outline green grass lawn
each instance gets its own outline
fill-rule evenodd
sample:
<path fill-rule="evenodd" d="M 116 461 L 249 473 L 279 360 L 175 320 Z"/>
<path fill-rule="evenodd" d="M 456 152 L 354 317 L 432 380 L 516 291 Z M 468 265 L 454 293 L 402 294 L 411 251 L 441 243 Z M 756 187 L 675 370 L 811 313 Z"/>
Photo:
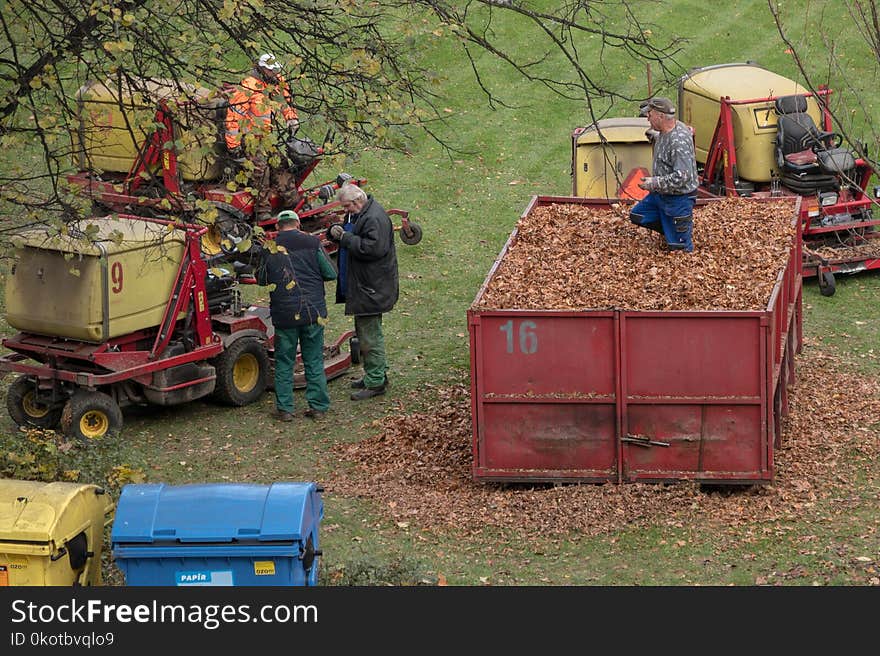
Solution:
<path fill-rule="evenodd" d="M 457 151 L 449 151 L 423 135 L 415 135 L 407 155 L 366 149 L 345 165 L 350 173 L 368 178 L 368 189 L 387 207 L 406 209 L 425 231 L 418 246 L 398 245 L 401 286 L 400 302 L 384 321 L 392 382 L 389 395 L 360 404 L 349 401 L 348 374 L 329 384 L 333 406 L 325 423 L 280 424 L 271 420 L 272 394 L 247 407 L 231 409 L 204 400 L 169 408 L 126 409 L 124 435 L 111 444 L 98 445 L 70 466 L 97 473 L 110 462 L 142 471 L 148 481 L 175 484 L 195 482 L 260 482 L 330 479 L 345 465 L 332 455 L 332 447 L 372 437 L 382 416 L 432 410 L 438 387 L 468 382 L 469 348 L 466 311 L 531 195 L 570 193 L 571 130 L 589 122 L 582 104 L 556 97 L 540 85 L 526 83 L 485 54 L 478 57 L 484 77 L 509 105 L 489 108 L 460 53 L 447 44 L 432 46 L 423 54 L 445 78 L 440 102 L 448 119 L 440 132 Z M 853 486 L 844 513 L 838 500 L 821 496 L 807 510 L 730 526 L 708 526 L 705 516 L 629 526 L 608 533 L 544 536 L 488 527 L 477 535 L 398 521 L 371 500 L 326 492 L 322 528 L 323 582 L 327 584 L 415 584 L 445 582 L 451 585 L 632 585 L 875 584 L 880 553 L 877 468 L 841 463 Z M 797 71 L 778 36 L 764 0 L 708 4 L 695 0 L 642 4 L 658 36 L 671 32 L 689 38 L 676 62 L 682 68 L 750 59 L 791 78 Z M 814 281 L 804 282 L 805 348 L 837 353 L 846 367 L 867 378 L 880 375 L 880 274 L 870 273 L 838 278 L 834 297 L 821 297 Z M 594 71 L 635 96 L 647 94 L 644 68 L 635 70 L 611 59 Z M 6 413 L 0 419 L 0 451 L 14 450 L 21 436 Z M 799 398 L 830 404 L 847 389 L 806 389 Z M 353 324 L 335 305 L 327 329 L 328 340 Z M 866 60 L 842 54 L 854 77 L 869 75 Z M 811 15 L 799 21 L 794 37 L 819 53 L 822 45 L 803 36 Z M 122 581 L 105 552 L 105 576 L 112 585 Z M 266 290 L 248 288 L 245 293 L 252 302 L 267 302 Z M 736 505 L 748 491 L 733 491 L 724 500 Z M 637 104 L 616 108 L 615 116 L 635 113 Z M 855 38 L 837 31 L 842 51 Z M 877 441 L 880 423 L 864 438 Z M 337 171 L 319 170 L 313 175 L 331 178 Z M 674 89 L 653 89 L 674 96 Z"/>

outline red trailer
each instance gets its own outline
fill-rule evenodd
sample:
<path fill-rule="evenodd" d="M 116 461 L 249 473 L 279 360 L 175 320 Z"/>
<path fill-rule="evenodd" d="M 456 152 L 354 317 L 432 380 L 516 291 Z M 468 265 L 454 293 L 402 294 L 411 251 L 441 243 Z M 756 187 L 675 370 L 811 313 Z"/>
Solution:
<path fill-rule="evenodd" d="M 562 481 L 613 482 L 689 480 L 720 483 L 759 483 L 772 481 L 774 473 L 774 446 L 778 446 L 781 419 L 788 411 L 787 386 L 794 382 L 794 355 L 802 345 L 800 224 L 795 213 L 791 222 L 798 223 L 786 266 L 779 273 L 765 308 L 759 311 L 711 311 L 561 310 L 479 309 L 480 301 L 518 232 L 514 230 L 489 273 L 469 312 L 473 433 L 473 479 L 480 481 Z M 534 196 L 523 214 L 523 219 L 540 206 L 558 203 L 607 208 L 609 200 Z M 685 347 L 675 352 L 656 345 L 683 340 Z"/>

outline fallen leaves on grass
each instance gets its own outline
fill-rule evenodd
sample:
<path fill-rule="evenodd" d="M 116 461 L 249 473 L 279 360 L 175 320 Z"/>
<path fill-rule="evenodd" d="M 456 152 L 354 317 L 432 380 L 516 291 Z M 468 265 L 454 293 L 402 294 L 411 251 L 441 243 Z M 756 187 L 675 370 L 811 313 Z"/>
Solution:
<path fill-rule="evenodd" d="M 874 426 L 880 413 L 880 383 L 845 370 L 837 359 L 819 351 L 805 351 L 798 358 L 797 381 L 790 391 L 790 412 L 783 422 L 782 448 L 775 451 L 776 478 L 773 485 L 706 489 L 692 482 L 669 484 L 540 485 L 477 483 L 471 479 L 472 443 L 469 387 L 465 385 L 435 389 L 438 402 L 430 411 L 388 417 L 375 423 L 378 433 L 362 441 L 333 448 L 341 462 L 335 477 L 325 483 L 329 493 L 373 499 L 397 522 L 407 522 L 412 530 L 455 530 L 457 535 L 476 535 L 488 527 L 514 531 L 525 540 L 574 532 L 593 535 L 615 531 L 629 525 L 679 526 L 694 521 L 728 527 L 801 516 L 814 511 L 818 500 L 830 501 L 831 512 L 844 512 L 855 499 L 850 482 L 861 472 L 872 471 L 880 451 Z M 821 390 L 842 390 L 833 399 Z"/>

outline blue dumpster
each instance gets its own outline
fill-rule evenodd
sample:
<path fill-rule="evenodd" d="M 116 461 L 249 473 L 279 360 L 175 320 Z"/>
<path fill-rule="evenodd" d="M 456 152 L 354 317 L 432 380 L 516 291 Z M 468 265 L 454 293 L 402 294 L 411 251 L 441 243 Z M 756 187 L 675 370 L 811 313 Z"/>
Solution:
<path fill-rule="evenodd" d="M 111 552 L 128 586 L 317 586 L 320 523 L 323 518 L 322 488 L 313 483 L 278 482 L 267 485 L 249 484 L 196 484 L 173 486 L 162 484 L 133 484 L 124 486 L 118 502 L 111 534 Z"/>

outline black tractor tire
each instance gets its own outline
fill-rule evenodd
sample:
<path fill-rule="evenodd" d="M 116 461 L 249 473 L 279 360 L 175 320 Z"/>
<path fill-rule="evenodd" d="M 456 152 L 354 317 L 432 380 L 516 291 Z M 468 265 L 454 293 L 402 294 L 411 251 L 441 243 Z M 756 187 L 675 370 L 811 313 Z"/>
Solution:
<path fill-rule="evenodd" d="M 399 235 L 402 242 L 407 245 L 416 245 L 422 240 L 422 230 L 419 224 L 411 221 L 408 224 L 409 233 L 405 228 L 401 227 Z"/>
<path fill-rule="evenodd" d="M 64 436 L 86 442 L 114 437 L 121 431 L 123 423 L 123 417 L 120 407 L 113 398 L 102 392 L 93 392 L 84 390 L 75 393 L 64 406 L 61 418 L 61 428 Z"/>
<path fill-rule="evenodd" d="M 819 290 L 821 295 L 827 297 L 833 296 L 836 290 L 836 281 L 833 272 L 829 271 L 822 271 L 819 275 Z"/>
<path fill-rule="evenodd" d="M 268 354 L 263 344 L 253 337 L 242 337 L 231 343 L 224 352 L 212 361 L 216 371 L 216 384 L 213 396 L 225 404 L 235 406 L 247 405 L 259 399 L 266 389 L 270 363 Z"/>
<path fill-rule="evenodd" d="M 361 363 L 361 356 L 359 344 L 359 341 L 357 337 L 351 337 L 349 340 L 349 349 L 351 357 L 351 362 L 356 365 Z"/>
<path fill-rule="evenodd" d="M 51 429 L 58 428 L 61 418 L 63 406 L 59 405 L 54 407 L 36 401 L 36 391 L 34 381 L 27 376 L 22 375 L 15 379 L 8 388 L 6 401 L 9 414 L 17 425 L 28 428 Z"/>

